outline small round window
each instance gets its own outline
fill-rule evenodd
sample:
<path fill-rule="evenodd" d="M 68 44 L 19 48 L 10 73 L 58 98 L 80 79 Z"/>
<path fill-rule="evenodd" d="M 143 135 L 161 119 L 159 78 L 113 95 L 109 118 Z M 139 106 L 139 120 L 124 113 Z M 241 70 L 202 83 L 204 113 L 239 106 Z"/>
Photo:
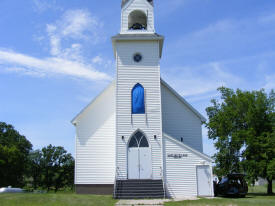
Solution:
<path fill-rule="evenodd" d="M 142 55 L 138 53 L 134 54 L 133 58 L 136 63 L 137 61 L 137 63 L 141 61 L 142 59 Z"/>

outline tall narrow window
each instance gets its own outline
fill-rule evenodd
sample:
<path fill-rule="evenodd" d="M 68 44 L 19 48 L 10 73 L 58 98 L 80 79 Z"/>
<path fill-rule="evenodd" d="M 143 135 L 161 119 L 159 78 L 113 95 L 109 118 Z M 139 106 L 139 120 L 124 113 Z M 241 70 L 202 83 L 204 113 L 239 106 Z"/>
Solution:
<path fill-rule="evenodd" d="M 144 95 L 144 89 L 142 85 L 138 83 L 139 84 L 136 84 L 132 90 L 132 113 L 135 114 L 145 114 L 145 110 Z"/>

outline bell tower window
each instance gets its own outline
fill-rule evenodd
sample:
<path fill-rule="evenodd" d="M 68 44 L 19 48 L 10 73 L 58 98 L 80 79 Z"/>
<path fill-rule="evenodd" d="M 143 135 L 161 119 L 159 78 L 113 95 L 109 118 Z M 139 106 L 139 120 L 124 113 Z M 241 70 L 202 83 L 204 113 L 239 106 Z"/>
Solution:
<path fill-rule="evenodd" d="M 143 11 L 139 10 L 135 10 L 131 12 L 128 17 L 128 29 L 131 30 L 147 30 L 147 16 Z"/>

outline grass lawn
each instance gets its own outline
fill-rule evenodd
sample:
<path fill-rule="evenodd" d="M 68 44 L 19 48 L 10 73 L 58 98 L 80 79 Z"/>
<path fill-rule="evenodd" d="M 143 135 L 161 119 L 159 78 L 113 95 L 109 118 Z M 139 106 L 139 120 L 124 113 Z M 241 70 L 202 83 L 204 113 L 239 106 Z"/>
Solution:
<path fill-rule="evenodd" d="M 275 206 L 275 195 L 273 196 L 268 196 L 265 194 L 267 189 L 266 190 L 266 186 L 256 186 L 258 187 L 253 187 L 249 188 L 249 194 L 245 197 L 247 198 L 224 198 L 220 197 L 212 199 L 204 199 L 204 198 L 197 200 L 189 201 L 173 202 L 169 202 L 164 205 L 167 206 Z M 273 188 L 274 192 L 275 187 L 273 187 L 274 189 Z"/>
<path fill-rule="evenodd" d="M 111 206 L 115 205 L 116 201 L 116 200 L 112 199 L 112 196 L 107 196 L 85 195 L 77 195 L 72 193 L 66 194 L 67 193 L 47 194 L 32 194 L 28 193 L 26 194 L 0 194 L 0 206 Z"/>
<path fill-rule="evenodd" d="M 114 206 L 117 201 L 112 198 L 112 196 L 83 195 L 79 195 L 72 193 L 63 193 L 61 192 L 56 194 L 52 193 L 46 194 L 33 194 L 29 193 L 21 194 L 0 194 L 0 206 Z M 249 190 L 249 195 L 245 198 L 223 198 L 205 199 L 203 198 L 198 200 L 175 202 L 169 202 L 165 203 L 165 206 L 275 206 L 275 196 L 269 196 L 265 195 L 266 191 L 266 186 L 258 186 L 256 187 L 251 187 Z M 275 186 L 274 189 L 275 192 Z"/>

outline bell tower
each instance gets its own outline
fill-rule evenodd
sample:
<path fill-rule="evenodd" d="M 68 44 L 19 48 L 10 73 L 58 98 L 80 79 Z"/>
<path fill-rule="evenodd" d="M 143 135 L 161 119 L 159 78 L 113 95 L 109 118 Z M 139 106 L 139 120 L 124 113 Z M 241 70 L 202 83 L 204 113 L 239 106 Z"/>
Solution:
<path fill-rule="evenodd" d="M 154 22 L 154 7 L 153 0 L 122 0 L 121 17 L 121 28 L 120 33 L 112 37 L 112 41 L 117 68 L 116 69 L 116 179 L 148 179 L 161 180 L 163 173 L 162 148 L 162 127 L 161 104 L 160 75 L 160 61 L 164 38 L 155 33 Z M 143 144 L 140 142 L 135 143 L 133 139 L 148 142 Z"/>
<path fill-rule="evenodd" d="M 134 2 L 130 0 L 122 0 L 121 22 L 121 32 L 119 33 L 153 33 L 155 32 L 154 25 L 154 13 L 153 0 L 148 0 L 144 1 L 142 0 L 134 1 Z"/>

